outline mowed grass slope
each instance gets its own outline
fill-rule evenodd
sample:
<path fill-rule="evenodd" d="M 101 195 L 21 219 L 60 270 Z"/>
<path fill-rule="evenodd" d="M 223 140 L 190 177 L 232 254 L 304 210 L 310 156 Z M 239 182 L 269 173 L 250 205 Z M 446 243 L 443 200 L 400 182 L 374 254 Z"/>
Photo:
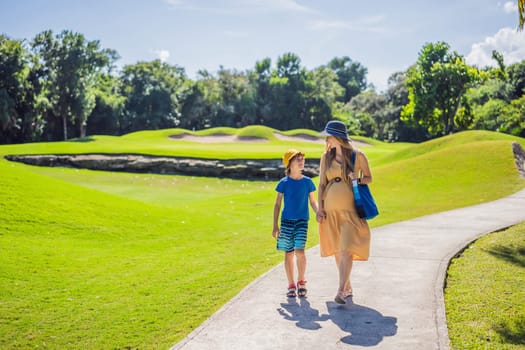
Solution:
<path fill-rule="evenodd" d="M 197 206 L 182 204 L 177 208 L 170 208 L 97 191 L 33 173 L 21 165 L 12 166 L 1 160 L 0 221 L 0 348 L 31 348 L 48 346 L 54 348 L 167 348 L 186 335 L 254 278 L 279 262 L 266 221 L 256 213 L 268 210 L 266 200 L 271 190 L 248 189 L 246 194 L 227 194 L 218 199 L 211 195 Z"/>
<path fill-rule="evenodd" d="M 459 257 L 453 260 L 449 268 L 445 292 L 445 299 L 450 340 L 452 349 L 517 349 L 525 349 L 525 222 L 513 227 L 497 232 L 482 237 L 469 246 Z"/>
<path fill-rule="evenodd" d="M 167 348 L 180 340 L 252 280 L 282 260 L 270 236 L 275 182 L 242 181 L 142 174 L 131 174 L 31 167 L 0 160 L 0 348 L 46 346 L 55 348 Z M 416 145 L 394 145 L 375 142 L 373 147 L 363 147 L 371 163 L 374 177 L 372 188 L 382 214 L 370 222 L 373 226 L 499 198 L 525 188 L 525 181 L 519 178 L 511 151 L 511 142 L 516 140 L 525 146 L 525 140 L 489 132 L 479 141 L 469 132 L 453 136 L 440 147 L 429 147 L 428 143 Z M 287 142 L 269 139 L 265 142 L 208 144 L 168 139 L 174 130 L 133 133 L 122 137 L 94 137 L 96 141 L 0 146 L 0 154 L 42 153 L 53 148 L 53 153 L 100 152 L 107 147 L 117 153 L 142 153 L 145 148 L 161 154 L 163 146 L 170 145 L 166 155 L 182 155 L 191 148 L 190 156 L 209 151 L 207 158 L 278 158 L 288 146 L 299 147 L 309 154 L 322 154 L 323 145 L 305 142 Z M 317 226 L 312 220 L 308 246 L 318 243 Z"/>
<path fill-rule="evenodd" d="M 471 142 L 468 135 L 456 135 L 457 140 L 465 136 L 467 143 L 457 143 L 409 157 L 402 157 L 405 150 L 392 154 L 392 158 L 399 157 L 403 159 L 378 166 L 373 169 L 374 181 L 372 187 L 382 209 L 382 215 L 375 220 L 376 225 L 391 222 L 395 218 L 401 220 L 450 209 L 472 205 L 497 199 L 516 192 L 524 187 L 524 180 L 519 177 L 511 146 L 512 142 L 502 140 Z M 422 148 L 426 148 L 427 144 L 421 144 Z M 523 146 L 523 139 L 519 140 Z"/>

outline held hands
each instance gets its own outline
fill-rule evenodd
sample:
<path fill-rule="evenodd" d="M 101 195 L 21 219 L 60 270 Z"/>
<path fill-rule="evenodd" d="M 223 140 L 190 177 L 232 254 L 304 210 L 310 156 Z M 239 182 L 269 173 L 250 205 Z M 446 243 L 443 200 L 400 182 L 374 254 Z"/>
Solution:
<path fill-rule="evenodd" d="M 326 218 L 326 213 L 323 209 L 319 209 L 316 214 L 316 220 L 318 223 L 322 223 Z"/>

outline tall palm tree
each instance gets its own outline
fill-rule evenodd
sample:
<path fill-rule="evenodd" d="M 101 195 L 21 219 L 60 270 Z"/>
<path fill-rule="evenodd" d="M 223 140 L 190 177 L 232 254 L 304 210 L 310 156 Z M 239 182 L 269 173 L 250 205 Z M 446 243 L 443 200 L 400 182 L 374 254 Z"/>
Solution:
<path fill-rule="evenodd" d="M 519 30 L 523 30 L 523 26 L 525 23 L 525 0 L 518 0 L 518 11 L 520 15 L 520 23 L 518 26 Z"/>

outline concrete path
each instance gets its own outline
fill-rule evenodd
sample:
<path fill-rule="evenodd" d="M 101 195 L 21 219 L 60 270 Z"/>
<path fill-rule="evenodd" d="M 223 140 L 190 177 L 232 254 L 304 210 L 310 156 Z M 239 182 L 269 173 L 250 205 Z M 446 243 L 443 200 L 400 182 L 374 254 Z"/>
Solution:
<path fill-rule="evenodd" d="M 360 349 L 364 348 L 385 349 L 448 349 L 449 345 L 443 298 L 443 285 L 449 261 L 470 242 L 482 235 L 525 221 L 525 189 L 513 195 L 490 203 L 449 211 L 372 229 L 371 255 L 368 262 L 355 262 L 351 278 L 355 296 L 345 305 L 336 304 L 333 300 L 337 289 L 337 273 L 333 258 L 320 258 L 318 246 L 307 251 L 307 286 L 309 290 L 307 298 L 287 299 L 283 293 L 287 284 L 282 263 L 252 283 L 181 342 L 175 345 L 173 349 L 190 350 L 223 349 L 227 350 L 296 349 Z"/>

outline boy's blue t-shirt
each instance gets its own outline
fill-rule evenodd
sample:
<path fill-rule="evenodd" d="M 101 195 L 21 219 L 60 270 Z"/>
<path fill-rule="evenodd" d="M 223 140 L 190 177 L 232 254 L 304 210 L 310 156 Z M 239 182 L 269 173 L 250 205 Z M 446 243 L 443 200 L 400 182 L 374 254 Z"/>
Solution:
<path fill-rule="evenodd" d="M 283 193 L 284 201 L 284 207 L 282 213 L 282 219 L 294 220 L 295 219 L 309 219 L 309 194 L 317 189 L 316 188 L 311 178 L 303 175 L 301 179 L 297 180 L 286 176 L 279 181 L 276 187 L 276 192 Z"/>

